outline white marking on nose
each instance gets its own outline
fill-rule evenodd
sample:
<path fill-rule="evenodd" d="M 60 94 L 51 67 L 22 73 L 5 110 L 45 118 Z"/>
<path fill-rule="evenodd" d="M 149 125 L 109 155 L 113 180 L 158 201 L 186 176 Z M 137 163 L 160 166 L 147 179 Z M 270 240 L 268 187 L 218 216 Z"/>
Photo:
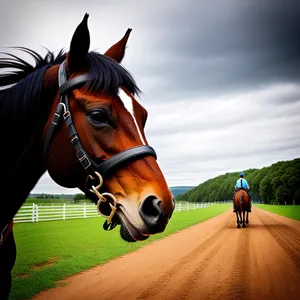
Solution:
<path fill-rule="evenodd" d="M 144 146 L 146 144 L 140 131 L 139 127 L 137 123 L 134 115 L 133 104 L 132 98 L 127 95 L 124 91 L 124 90 L 120 88 L 118 93 L 119 97 L 123 103 L 125 108 L 129 112 L 132 117 L 137 130 L 141 140 Z"/>

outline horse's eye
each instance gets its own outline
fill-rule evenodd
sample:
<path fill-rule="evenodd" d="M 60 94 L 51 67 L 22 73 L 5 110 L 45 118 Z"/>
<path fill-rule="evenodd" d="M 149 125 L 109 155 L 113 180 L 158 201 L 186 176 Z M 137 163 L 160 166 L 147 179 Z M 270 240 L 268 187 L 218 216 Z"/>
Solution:
<path fill-rule="evenodd" d="M 90 111 L 88 114 L 88 116 L 91 122 L 96 125 L 109 125 L 109 120 L 106 113 L 102 110 L 93 110 L 95 111 Z"/>

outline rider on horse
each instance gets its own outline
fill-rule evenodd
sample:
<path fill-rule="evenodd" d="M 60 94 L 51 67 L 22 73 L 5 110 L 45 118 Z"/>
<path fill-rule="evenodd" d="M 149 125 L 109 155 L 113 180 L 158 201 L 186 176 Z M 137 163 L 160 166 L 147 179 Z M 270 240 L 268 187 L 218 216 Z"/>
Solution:
<path fill-rule="evenodd" d="M 235 187 L 235 191 L 233 195 L 233 212 L 236 212 L 236 207 L 234 201 L 235 195 L 237 191 L 241 189 L 246 191 L 248 195 L 250 200 L 249 203 L 248 211 L 251 212 L 251 195 L 249 193 L 250 187 L 247 181 L 244 177 L 245 176 L 244 173 L 240 173 L 240 177 L 237 181 Z"/>

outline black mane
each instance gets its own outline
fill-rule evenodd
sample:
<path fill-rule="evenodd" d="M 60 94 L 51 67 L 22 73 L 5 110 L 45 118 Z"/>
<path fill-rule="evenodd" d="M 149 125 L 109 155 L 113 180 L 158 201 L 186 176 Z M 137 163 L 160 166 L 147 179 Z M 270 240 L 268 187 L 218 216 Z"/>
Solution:
<path fill-rule="evenodd" d="M 42 110 L 43 102 L 41 98 L 42 83 L 46 69 L 50 67 L 58 64 L 64 61 L 66 54 L 60 51 L 56 57 L 49 50 L 44 58 L 32 50 L 25 48 L 16 48 L 19 50 L 33 58 L 35 62 L 34 66 L 13 54 L 5 53 L 6 57 L 0 59 L 0 70 L 4 70 L 8 68 L 10 72 L 0 74 L 0 87 L 4 88 L 8 85 L 14 84 L 13 86 L 0 90 L 0 122 L 2 129 L 6 128 L 10 126 L 11 130 L 22 128 L 21 132 L 23 132 L 35 125 L 36 118 Z"/>
<path fill-rule="evenodd" d="M 1 53 L 8 57 L 0 58 L 0 69 L 14 69 L 10 73 L 0 74 L 0 87 L 3 87 L 17 83 L 21 80 L 26 78 L 30 74 L 35 72 L 44 67 L 48 67 L 56 65 L 62 63 L 66 57 L 66 53 L 61 49 L 56 56 L 48 50 L 44 57 L 32 50 L 24 47 L 15 47 L 14 49 L 22 51 L 29 55 L 35 62 L 35 67 L 21 58 L 13 54 L 9 53 Z M 36 84 L 29 81 L 28 84 Z"/>
<path fill-rule="evenodd" d="M 32 50 L 24 47 L 18 47 L 17 49 L 28 55 L 35 61 L 35 65 L 31 65 L 23 59 L 13 54 L 5 53 L 6 57 L 0 59 L 0 70 L 10 69 L 10 72 L 0 74 L 0 89 L 10 85 L 14 86 L 0 90 L 0 123 L 8 125 L 9 124 L 16 125 L 21 124 L 34 125 L 34 121 L 36 114 L 42 110 L 42 104 L 41 94 L 43 78 L 47 68 L 60 64 L 66 59 L 66 53 L 61 49 L 56 56 L 48 50 L 44 57 Z M 120 86 L 124 86 L 131 94 L 139 94 L 140 91 L 131 75 L 126 69 L 110 58 L 95 52 L 89 52 L 87 58 L 89 80 L 85 86 L 88 92 L 96 91 L 104 95 L 116 95 Z"/>

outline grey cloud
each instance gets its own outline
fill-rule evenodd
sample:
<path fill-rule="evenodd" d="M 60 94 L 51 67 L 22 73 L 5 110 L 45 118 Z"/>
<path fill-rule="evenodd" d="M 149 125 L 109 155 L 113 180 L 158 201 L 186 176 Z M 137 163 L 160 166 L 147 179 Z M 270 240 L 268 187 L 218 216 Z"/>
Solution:
<path fill-rule="evenodd" d="M 206 99 L 200 102 L 193 100 L 188 100 L 172 105 L 171 102 L 168 108 L 166 104 L 154 104 L 149 105 L 149 120 L 150 124 L 146 126 L 146 132 L 149 139 L 153 137 L 162 137 L 174 135 L 177 136 L 182 133 L 190 133 L 194 132 L 204 135 L 209 132 L 212 135 L 221 130 L 225 130 L 230 132 L 234 132 L 235 128 L 247 125 L 250 129 L 258 123 L 265 127 L 265 123 L 272 124 L 291 124 L 292 120 L 300 128 L 299 114 L 300 108 L 300 85 L 283 85 L 265 89 L 255 92 L 238 94 L 234 96 L 227 96 L 227 99 L 219 98 Z M 289 118 L 288 123 L 285 118 Z"/>
<path fill-rule="evenodd" d="M 177 165 L 179 161 L 189 161 L 191 165 L 199 164 L 214 161 L 220 161 L 228 159 L 230 160 L 234 158 L 239 157 L 243 160 L 249 159 L 255 155 L 260 156 L 263 154 L 269 154 L 273 152 L 281 152 L 287 150 L 300 150 L 300 141 L 294 138 L 283 138 L 282 140 L 278 140 L 271 143 L 266 141 L 266 145 L 254 145 L 245 138 L 241 140 L 240 138 L 235 141 L 235 144 L 229 145 L 223 142 L 221 146 L 214 150 L 214 152 L 203 152 L 199 151 L 199 153 L 183 153 L 179 154 L 177 159 L 172 161 Z"/>
<path fill-rule="evenodd" d="M 185 96 L 200 94 L 221 94 L 234 89 L 245 90 L 265 84 L 284 82 L 299 82 L 300 76 L 300 28 L 299 24 L 300 2 L 292 1 L 284 2 L 275 0 L 242 2 L 236 1 L 190 1 L 188 6 L 184 1 L 176 1 L 177 9 L 166 15 L 158 14 L 152 27 L 153 46 L 149 49 L 152 55 L 150 59 L 140 66 L 142 70 L 138 69 L 138 74 L 148 74 L 143 83 L 150 98 L 156 91 L 152 88 L 146 86 L 151 77 L 157 76 L 161 79 L 160 83 L 154 87 L 161 95 L 158 100 L 165 98 L 171 100 L 180 99 Z M 153 96 L 153 101 L 158 98 Z"/>

